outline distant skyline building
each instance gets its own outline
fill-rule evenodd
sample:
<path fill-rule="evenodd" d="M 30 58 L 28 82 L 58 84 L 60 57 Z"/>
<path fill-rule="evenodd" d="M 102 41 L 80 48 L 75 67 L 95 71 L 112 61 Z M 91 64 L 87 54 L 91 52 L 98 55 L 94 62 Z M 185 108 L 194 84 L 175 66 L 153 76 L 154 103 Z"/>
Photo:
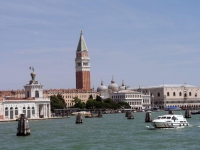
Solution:
<path fill-rule="evenodd" d="M 182 84 L 164 84 L 164 85 L 148 87 L 141 87 L 140 90 L 146 91 L 150 91 L 151 95 L 152 103 L 153 106 L 156 106 L 162 109 L 166 108 L 164 107 L 168 107 L 175 106 L 180 107 L 184 109 L 199 109 L 200 107 L 200 87 L 192 86 L 194 85 Z"/>
<path fill-rule="evenodd" d="M 134 90 L 130 88 L 124 84 L 124 80 L 122 80 L 122 82 L 121 86 L 118 86 L 115 82 L 113 76 L 111 82 L 108 87 L 108 89 L 103 83 L 103 81 L 101 81 L 101 85 L 97 88 L 97 92 L 99 92 L 99 94 L 103 99 L 110 98 L 115 102 L 126 102 L 130 105 L 131 109 L 141 110 L 144 109 L 150 109 L 151 107 L 151 101 L 150 92 L 134 89 L 136 90 Z"/>
<path fill-rule="evenodd" d="M 76 52 L 75 64 L 76 68 L 76 89 L 90 90 L 91 89 L 90 82 L 90 59 L 88 53 L 88 51 L 83 35 L 81 30 L 80 37 L 78 45 Z"/>

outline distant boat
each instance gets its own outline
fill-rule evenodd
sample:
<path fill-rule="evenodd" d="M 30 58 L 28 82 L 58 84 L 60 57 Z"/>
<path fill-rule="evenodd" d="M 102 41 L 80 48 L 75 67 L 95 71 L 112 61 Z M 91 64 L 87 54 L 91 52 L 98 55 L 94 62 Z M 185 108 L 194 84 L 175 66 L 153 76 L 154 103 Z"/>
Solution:
<path fill-rule="evenodd" d="M 165 111 L 173 111 L 182 110 L 180 107 L 176 106 L 169 106 L 165 108 Z"/>
<path fill-rule="evenodd" d="M 158 107 L 154 107 L 150 110 L 153 111 L 164 111 L 162 110 Z"/>
<path fill-rule="evenodd" d="M 87 111 L 81 111 L 79 112 L 74 112 L 70 115 L 78 115 L 79 113 L 84 116 L 91 116 L 91 113 Z"/>
<path fill-rule="evenodd" d="M 191 114 L 195 115 L 196 114 L 200 114 L 200 110 L 198 111 L 192 111 Z"/>

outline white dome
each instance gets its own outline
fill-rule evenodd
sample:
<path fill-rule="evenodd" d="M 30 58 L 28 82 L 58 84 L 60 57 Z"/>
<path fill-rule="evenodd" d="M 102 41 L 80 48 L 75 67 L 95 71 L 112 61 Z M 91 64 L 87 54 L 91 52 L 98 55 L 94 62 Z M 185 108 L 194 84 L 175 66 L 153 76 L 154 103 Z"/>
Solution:
<path fill-rule="evenodd" d="M 124 85 L 124 81 L 122 81 L 122 86 L 119 87 L 119 90 L 126 90 L 126 86 Z"/>
<path fill-rule="evenodd" d="M 112 78 L 111 84 L 108 86 L 108 89 L 111 89 L 113 91 L 118 91 L 119 87 L 118 89 L 118 86 Z"/>
<path fill-rule="evenodd" d="M 121 86 L 120 85 L 119 90 L 125 90 L 126 88 L 126 86 Z"/>
<path fill-rule="evenodd" d="M 97 88 L 97 92 L 101 92 L 108 89 L 104 84 L 103 86 L 103 81 L 101 81 L 101 85 Z"/>

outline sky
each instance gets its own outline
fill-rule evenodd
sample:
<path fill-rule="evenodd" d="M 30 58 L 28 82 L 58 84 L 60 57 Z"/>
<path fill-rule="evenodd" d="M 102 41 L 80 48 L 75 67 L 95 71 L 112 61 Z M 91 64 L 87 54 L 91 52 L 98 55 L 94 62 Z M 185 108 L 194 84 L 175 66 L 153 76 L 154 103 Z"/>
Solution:
<path fill-rule="evenodd" d="M 0 69 L 1 73 L 0 82 L 0 90 L 16 90 L 20 89 L 31 80 L 29 66 L 34 67 L 37 81 L 44 85 L 44 89 L 71 89 L 76 87 L 75 82 L 75 58 L 81 29 L 89 52 L 91 71 L 91 87 L 97 88 L 103 79 L 104 85 L 109 86 L 113 76 L 116 83 L 120 86 L 123 79 L 126 86 L 137 87 L 155 86 L 165 84 L 183 84 L 185 83 L 196 86 L 200 86 L 200 8 L 200 0 L 168 0 L 164 1 L 158 0 L 88 0 L 11 0 L 0 0 Z"/>

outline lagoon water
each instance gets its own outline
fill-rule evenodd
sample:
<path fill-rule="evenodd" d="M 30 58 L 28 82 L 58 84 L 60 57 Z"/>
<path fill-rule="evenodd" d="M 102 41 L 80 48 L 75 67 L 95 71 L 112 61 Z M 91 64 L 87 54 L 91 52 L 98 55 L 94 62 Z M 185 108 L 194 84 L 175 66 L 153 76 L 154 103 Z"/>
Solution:
<path fill-rule="evenodd" d="M 30 120 L 29 122 L 31 130 L 31 135 L 26 137 L 20 137 L 16 136 L 17 129 L 17 122 L 0 122 L 0 149 L 31 150 L 39 150 L 43 149 L 50 150 L 60 150 L 64 149 L 73 150 L 94 150 L 98 149 L 109 150 L 155 150 L 159 149 L 170 150 L 200 150 L 200 115 L 192 115 L 192 118 L 187 119 L 191 126 L 185 128 L 175 129 L 162 129 L 150 130 L 145 127 L 150 125 L 150 123 L 144 123 L 145 116 L 145 112 L 139 113 L 134 113 L 135 119 L 131 120 L 126 119 L 124 113 L 114 114 L 107 114 L 103 115 L 103 118 L 84 118 L 84 124 L 75 124 L 76 117 L 72 116 L 66 119 L 59 119 L 39 120 L 41 121 L 34 120 Z M 152 112 L 152 117 L 153 119 L 160 115 L 167 113 L 165 112 Z"/>

